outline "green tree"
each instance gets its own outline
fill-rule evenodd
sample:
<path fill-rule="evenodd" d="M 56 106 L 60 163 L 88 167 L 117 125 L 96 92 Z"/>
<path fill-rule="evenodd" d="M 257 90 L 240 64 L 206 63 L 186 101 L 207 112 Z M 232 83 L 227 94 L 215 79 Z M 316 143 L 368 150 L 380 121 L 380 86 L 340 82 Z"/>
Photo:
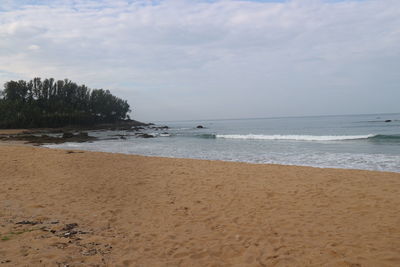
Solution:
<path fill-rule="evenodd" d="M 35 78 L 27 82 L 25 81 L 10 81 L 4 84 L 4 91 L 0 91 L 0 128 L 39 127 L 59 127 L 69 125 L 88 125 L 98 123 L 111 123 L 129 118 L 130 107 L 126 100 L 121 99 L 111 94 L 109 90 L 97 89 L 92 90 L 84 85 L 79 85 L 67 79 L 55 81 L 53 78 L 47 79 Z"/>

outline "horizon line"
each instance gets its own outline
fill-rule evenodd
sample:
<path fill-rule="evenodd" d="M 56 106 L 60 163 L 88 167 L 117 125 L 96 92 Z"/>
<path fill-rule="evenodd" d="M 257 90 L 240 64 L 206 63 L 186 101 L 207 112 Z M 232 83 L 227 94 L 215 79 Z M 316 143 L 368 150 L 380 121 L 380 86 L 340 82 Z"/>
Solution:
<path fill-rule="evenodd" d="M 389 115 L 400 114 L 400 112 L 390 112 L 388 113 L 367 113 L 347 114 L 339 114 L 319 115 L 305 115 L 295 116 L 291 115 L 287 116 L 283 116 L 263 117 L 254 117 L 234 118 L 228 118 L 208 119 L 195 119 L 175 120 L 168 120 L 152 121 L 155 122 L 180 122 L 201 121 L 213 121 L 234 120 L 247 120 L 254 119 L 252 120 L 267 119 L 273 119 L 290 118 L 294 118 L 315 117 L 325 117 L 346 116 L 350 116 L 381 115 Z"/>

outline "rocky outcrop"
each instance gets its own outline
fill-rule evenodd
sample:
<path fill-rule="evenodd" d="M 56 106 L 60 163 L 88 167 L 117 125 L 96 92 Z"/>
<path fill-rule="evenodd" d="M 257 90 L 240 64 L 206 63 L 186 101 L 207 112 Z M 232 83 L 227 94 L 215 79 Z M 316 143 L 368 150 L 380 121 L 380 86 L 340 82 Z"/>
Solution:
<path fill-rule="evenodd" d="M 0 140 L 9 141 L 22 141 L 33 144 L 37 145 L 48 144 L 58 144 L 66 142 L 83 142 L 92 141 L 97 139 L 96 137 L 90 136 L 85 132 L 80 132 L 76 134 L 69 132 L 65 132 L 60 136 L 51 136 L 46 134 L 38 135 L 28 134 L 24 134 L 0 136 Z"/>
<path fill-rule="evenodd" d="M 135 137 L 146 138 L 153 138 L 156 137 L 150 134 L 144 133 L 139 133 L 135 135 L 137 136 Z"/>

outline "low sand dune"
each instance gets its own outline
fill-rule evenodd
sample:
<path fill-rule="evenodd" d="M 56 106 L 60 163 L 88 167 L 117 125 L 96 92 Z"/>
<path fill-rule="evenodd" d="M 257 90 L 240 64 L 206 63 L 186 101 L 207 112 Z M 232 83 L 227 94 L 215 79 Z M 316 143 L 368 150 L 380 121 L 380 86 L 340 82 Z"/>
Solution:
<path fill-rule="evenodd" d="M 236 163 L 182 159 L 168 159 L 116 154 L 57 150 L 24 146 L 0 145 L 0 266 L 375 266 L 400 266 L 400 174 L 392 173 Z"/>

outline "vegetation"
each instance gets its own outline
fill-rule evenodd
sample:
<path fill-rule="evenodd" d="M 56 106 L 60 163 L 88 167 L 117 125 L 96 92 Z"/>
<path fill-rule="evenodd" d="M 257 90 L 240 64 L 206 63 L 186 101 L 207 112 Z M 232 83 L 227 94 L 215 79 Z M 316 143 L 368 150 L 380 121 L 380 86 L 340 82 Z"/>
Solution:
<path fill-rule="evenodd" d="M 11 239 L 11 237 L 23 234 L 23 233 L 30 232 L 37 230 L 38 229 L 26 229 L 16 232 L 9 232 L 8 235 L 1 236 L 0 240 L 3 241 L 7 241 Z"/>
<path fill-rule="evenodd" d="M 24 128 L 47 127 L 61 127 L 69 125 L 92 125 L 102 123 L 112 123 L 129 118 L 130 107 L 126 100 L 123 100 L 111 94 L 110 91 L 101 89 L 90 89 L 84 85 L 79 85 L 67 79 L 55 81 L 53 78 L 42 80 L 39 77 L 32 80 L 28 81 L 10 81 L 4 84 L 4 91 L 0 91 L 0 128 Z"/>

